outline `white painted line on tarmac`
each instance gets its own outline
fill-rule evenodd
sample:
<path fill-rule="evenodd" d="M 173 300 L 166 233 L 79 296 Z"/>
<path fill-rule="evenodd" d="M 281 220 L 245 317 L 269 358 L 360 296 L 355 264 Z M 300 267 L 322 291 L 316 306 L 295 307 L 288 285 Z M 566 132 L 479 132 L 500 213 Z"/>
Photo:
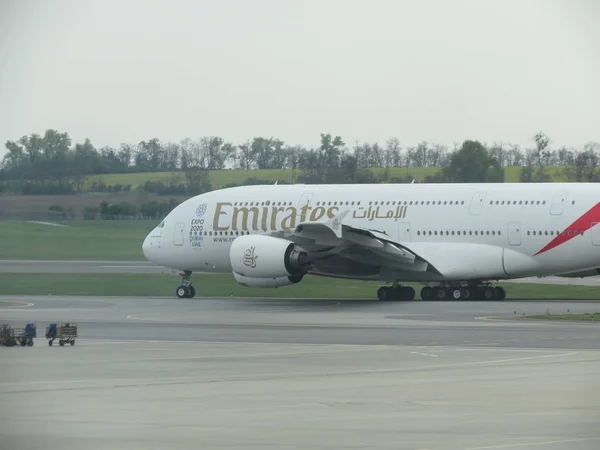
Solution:
<path fill-rule="evenodd" d="M 34 303 L 19 301 L 4 300 L 0 300 L 0 309 L 2 309 L 2 311 L 10 311 L 12 310 L 8 308 L 22 308 L 31 307 L 35 305 Z M 6 308 L 2 307 L 3 302 L 4 303 L 8 303 L 11 305 L 10 306 Z"/>
<path fill-rule="evenodd" d="M 439 356 L 437 355 L 429 354 L 425 353 L 415 352 L 411 352 L 409 353 L 423 356 L 433 357 L 437 358 Z"/>

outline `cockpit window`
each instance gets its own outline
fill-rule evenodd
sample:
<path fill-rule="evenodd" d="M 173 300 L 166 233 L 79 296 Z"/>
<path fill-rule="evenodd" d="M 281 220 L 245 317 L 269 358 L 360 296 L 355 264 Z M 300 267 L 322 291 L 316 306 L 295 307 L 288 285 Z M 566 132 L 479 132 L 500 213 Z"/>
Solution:
<path fill-rule="evenodd" d="M 158 228 L 163 228 L 164 226 L 164 221 L 163 221 L 159 224 Z"/>

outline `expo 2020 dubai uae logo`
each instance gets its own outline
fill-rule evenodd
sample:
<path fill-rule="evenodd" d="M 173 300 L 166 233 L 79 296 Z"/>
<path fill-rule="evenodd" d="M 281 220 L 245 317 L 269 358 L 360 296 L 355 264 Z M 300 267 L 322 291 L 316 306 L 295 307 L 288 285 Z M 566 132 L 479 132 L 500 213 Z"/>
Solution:
<path fill-rule="evenodd" d="M 198 206 L 196 210 L 196 213 L 198 217 L 202 217 L 206 212 L 207 210 L 207 206 L 206 204 L 202 204 Z"/>

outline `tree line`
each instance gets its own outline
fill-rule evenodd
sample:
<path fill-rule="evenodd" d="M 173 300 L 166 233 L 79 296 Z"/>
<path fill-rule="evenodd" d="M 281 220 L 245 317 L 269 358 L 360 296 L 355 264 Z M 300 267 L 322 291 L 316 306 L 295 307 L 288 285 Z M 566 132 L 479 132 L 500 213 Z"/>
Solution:
<path fill-rule="evenodd" d="M 143 203 L 139 206 L 131 202 L 125 201 L 112 204 L 102 200 L 99 206 L 86 206 L 79 212 L 71 207 L 64 207 L 57 204 L 51 205 L 48 209 L 48 220 L 55 221 L 70 220 L 81 217 L 85 220 L 156 220 L 164 218 L 167 215 L 179 204 L 175 199 L 171 198 L 167 201 L 159 202 L 155 200 Z"/>
<path fill-rule="evenodd" d="M 598 181 L 600 172 L 600 144 L 592 141 L 581 148 L 552 147 L 550 138 L 542 131 L 534 135 L 531 146 L 526 148 L 503 142 L 495 142 L 490 145 L 471 140 L 449 147 L 424 141 L 414 146 L 403 147 L 397 138 L 390 139 L 383 145 L 376 143 L 358 143 L 348 146 L 339 135 L 321 134 L 319 144 L 309 148 L 287 144 L 278 138 L 268 137 L 255 137 L 240 144 L 234 144 L 216 136 L 205 137 L 195 140 L 187 138 L 177 143 L 161 141 L 155 138 L 135 144 L 122 144 L 117 148 L 106 146 L 97 149 L 88 138 L 82 143 L 73 143 L 68 134 L 54 130 L 47 130 L 44 135 L 32 134 L 4 144 L 8 151 L 0 165 L 0 189 L 27 194 L 63 194 L 87 191 L 128 191 L 132 186 L 105 186 L 100 181 L 90 187 L 86 178 L 92 175 L 149 172 L 174 172 L 173 180 L 148 182 L 145 189 L 151 192 L 162 191 L 164 195 L 175 194 L 197 194 L 211 190 L 210 172 L 215 170 L 238 169 L 292 169 L 294 182 L 313 183 L 336 183 L 411 182 L 410 167 L 434 167 L 440 169 L 424 181 L 429 182 L 504 182 L 504 167 L 519 166 L 521 182 L 550 181 L 548 166 L 562 166 L 563 173 L 570 181 Z M 406 167 L 406 176 L 392 177 L 387 171 L 370 171 L 374 168 L 388 169 L 397 167 Z M 248 176 L 250 184 L 257 177 Z"/>

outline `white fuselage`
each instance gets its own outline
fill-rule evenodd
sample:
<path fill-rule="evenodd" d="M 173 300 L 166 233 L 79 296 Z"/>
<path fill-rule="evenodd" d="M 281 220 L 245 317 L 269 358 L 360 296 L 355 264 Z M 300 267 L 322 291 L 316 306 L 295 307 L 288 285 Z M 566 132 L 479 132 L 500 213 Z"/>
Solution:
<path fill-rule="evenodd" d="M 195 272 L 231 272 L 229 249 L 237 237 L 250 234 L 272 234 L 279 231 L 292 231 L 299 223 L 331 219 L 347 210 L 344 225 L 380 232 L 399 244 L 446 248 L 458 257 L 462 247 L 473 249 L 472 244 L 483 244 L 485 248 L 510 253 L 514 270 L 500 277 L 495 269 L 489 272 L 490 279 L 542 276 L 583 271 L 600 267 L 600 231 L 595 222 L 600 222 L 600 185 L 589 183 L 499 183 L 495 184 L 407 184 L 331 185 L 271 185 L 238 187 L 214 191 L 191 198 L 179 205 L 144 239 L 143 250 L 148 260 L 171 268 Z M 334 276 L 362 279 L 374 279 L 370 276 L 329 273 Z M 412 276 L 414 281 L 429 281 L 417 275 Z M 487 277 L 478 273 L 478 280 Z"/>

